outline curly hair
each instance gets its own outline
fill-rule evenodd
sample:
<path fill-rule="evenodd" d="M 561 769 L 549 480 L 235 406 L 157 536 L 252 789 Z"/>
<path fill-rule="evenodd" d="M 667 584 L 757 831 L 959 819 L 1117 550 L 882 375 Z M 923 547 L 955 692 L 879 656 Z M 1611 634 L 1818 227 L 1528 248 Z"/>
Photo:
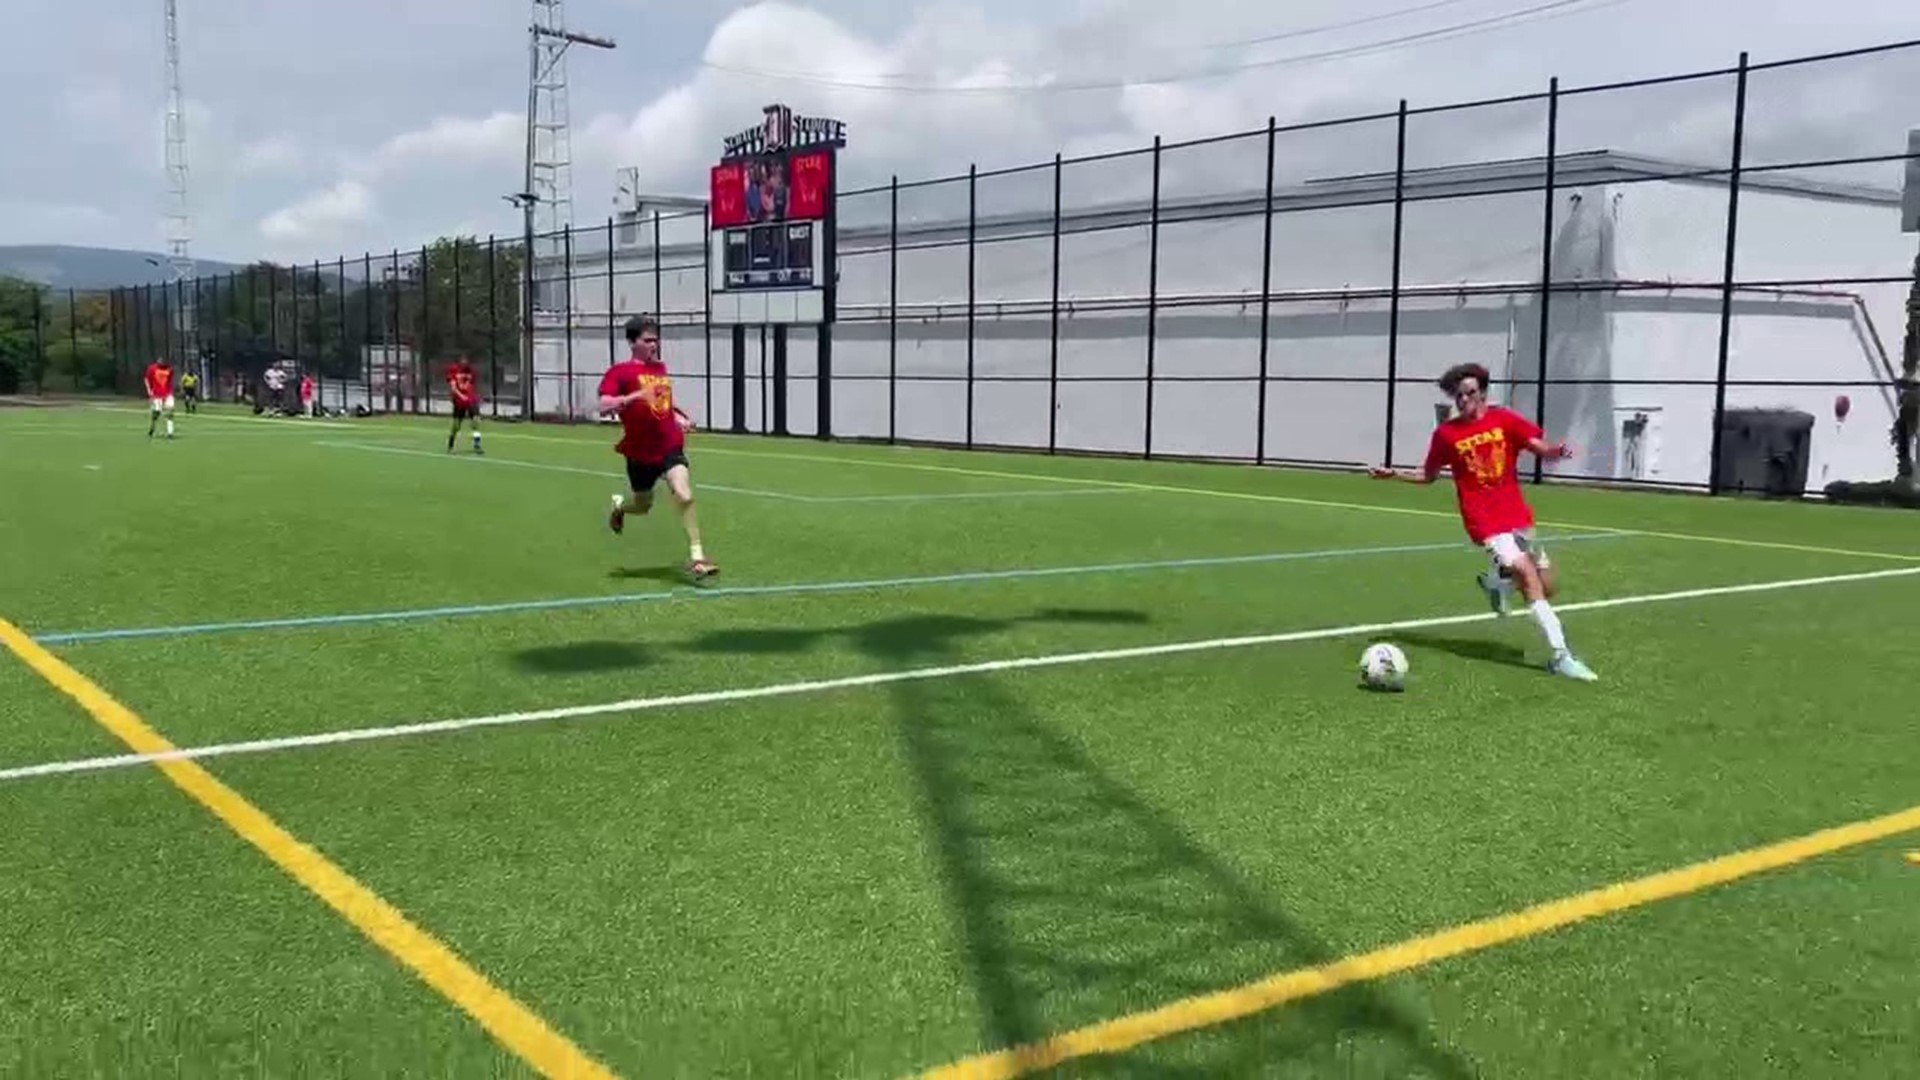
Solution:
<path fill-rule="evenodd" d="M 1449 368 L 1438 381 L 1438 386 L 1449 396 L 1455 395 L 1461 382 L 1470 377 L 1476 380 L 1479 387 L 1483 392 L 1490 388 L 1490 373 L 1486 367 L 1477 363 L 1462 363 Z"/>

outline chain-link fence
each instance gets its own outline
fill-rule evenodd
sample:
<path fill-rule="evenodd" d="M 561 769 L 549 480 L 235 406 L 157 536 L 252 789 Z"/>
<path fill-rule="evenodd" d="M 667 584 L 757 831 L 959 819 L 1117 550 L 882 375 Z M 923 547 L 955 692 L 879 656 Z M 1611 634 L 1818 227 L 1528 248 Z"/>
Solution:
<path fill-rule="evenodd" d="M 1795 491 L 1884 476 L 1907 463 L 1914 421 L 1915 237 L 1899 230 L 1911 115 L 1890 120 L 1870 103 L 1907 100 L 1920 81 L 1920 41 L 1601 86 L 1561 87 L 1495 100 L 1288 124 L 1217 138 L 839 192 L 838 320 L 827 329 L 710 326 L 706 213 L 651 214 L 534 238 L 531 264 L 523 240 L 463 240 L 294 268 L 260 264 L 230 275 L 94 295 L 35 292 L 28 310 L 0 295 L 0 320 L 27 321 L 11 338 L 27 383 L 136 387 L 145 361 L 164 352 L 200 371 L 209 397 L 288 408 L 265 384 L 310 378 L 321 410 L 446 412 L 445 366 L 463 354 L 479 369 L 490 415 L 596 421 L 599 373 L 626 353 L 618 325 L 633 312 L 659 315 L 682 406 L 711 429 L 990 447 L 1327 465 L 1420 461 L 1443 405 L 1431 384 L 1449 365 L 1476 361 L 1492 371 L 1495 397 L 1568 436 L 1578 455 L 1555 475 L 1645 485 Z"/>

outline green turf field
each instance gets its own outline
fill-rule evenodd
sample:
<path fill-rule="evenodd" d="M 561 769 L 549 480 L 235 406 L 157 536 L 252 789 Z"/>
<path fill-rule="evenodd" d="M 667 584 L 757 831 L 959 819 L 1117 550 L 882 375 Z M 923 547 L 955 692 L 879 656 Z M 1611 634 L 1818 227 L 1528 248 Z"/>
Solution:
<path fill-rule="evenodd" d="M 609 430 L 488 426 L 486 458 L 444 453 L 444 428 L 421 420 L 263 421 L 227 410 L 180 417 L 180 439 L 150 442 L 138 408 L 0 410 L 0 614 L 615 1075 L 900 1077 L 1016 1046 L 1087 1050 L 1048 1075 L 1364 1077 L 1914 1076 L 1920 1056 L 1920 813 L 1822 854 L 1576 923 L 1497 934 L 1455 955 L 1337 979 L 1267 1008 L 1236 988 L 1552 900 L 1920 805 L 1913 648 L 1920 604 L 1920 517 L 1887 511 L 1552 488 L 1531 493 L 1562 579 L 1563 620 L 1598 685 L 1551 678 L 1533 621 L 1489 617 L 1447 490 L 1323 474 L 695 435 L 690 447 L 708 552 L 724 572 L 698 589 L 680 578 L 687 550 L 668 505 L 614 537 L 604 519 L 620 471 Z M 18 658 L 0 662 L 0 1076 L 527 1076 L 540 1069 L 278 866 Z M 1395 640 L 1413 660 L 1406 694 L 1361 691 L 1354 666 L 1370 640 Z M 1125 1018 L 1164 1007 L 1153 1039 L 1124 1048 Z"/>

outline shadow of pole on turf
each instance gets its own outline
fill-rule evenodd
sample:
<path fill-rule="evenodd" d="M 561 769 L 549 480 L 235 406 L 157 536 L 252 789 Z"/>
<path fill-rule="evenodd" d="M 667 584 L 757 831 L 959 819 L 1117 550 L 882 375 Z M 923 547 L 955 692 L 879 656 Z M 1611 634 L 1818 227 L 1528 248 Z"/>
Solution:
<path fill-rule="evenodd" d="M 1019 1045 L 1080 1025 L 1257 979 L 1276 970 L 1330 962 L 1337 954 L 1182 833 L 1177 825 L 1109 775 L 1072 740 L 1038 721 L 1015 696 L 989 676 L 967 676 L 892 685 L 905 752 L 921 789 L 922 811 L 975 982 L 984 1023 L 983 1050 Z M 1133 1054 L 1079 1062 L 1072 1072 L 1119 1075 L 1243 1075 L 1290 1062 L 1319 1075 L 1408 1075 L 1455 1078 L 1472 1076 L 1470 1067 L 1428 1039 L 1421 1021 L 1401 1010 L 1379 986 L 1362 985 L 1196 1036 L 1168 1040 Z M 925 619 L 876 623 L 852 634 L 861 651 L 895 668 L 954 662 L 957 638 L 998 627 L 980 619 Z"/>

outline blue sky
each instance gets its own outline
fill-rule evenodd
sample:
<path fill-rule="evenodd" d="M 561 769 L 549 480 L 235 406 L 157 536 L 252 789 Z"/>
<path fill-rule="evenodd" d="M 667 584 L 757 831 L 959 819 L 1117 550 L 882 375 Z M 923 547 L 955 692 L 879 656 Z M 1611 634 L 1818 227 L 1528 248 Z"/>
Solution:
<path fill-rule="evenodd" d="M 1300 58 L 1538 8 L 1545 0 L 1288 0 L 1272 3 L 1116 0 L 921 0 L 793 0 L 748 4 L 707 0 L 569 0 L 570 25 L 619 40 L 616 52 L 574 52 L 571 67 L 576 223 L 605 220 L 618 166 L 640 166 L 644 189 L 696 193 L 724 135 L 754 122 L 760 106 L 774 100 L 850 122 L 849 180 L 921 176 L 1143 143 L 1157 133 L 1176 138 L 1375 109 L 1538 90 L 1555 73 L 1570 85 L 1729 65 L 1743 47 L 1764 60 L 1920 36 L 1913 0 L 1836 0 L 1816 6 L 1782 0 L 1581 0 L 1487 31 L 1313 61 Z M 500 195 L 520 187 L 528 7 L 514 0 L 180 0 L 197 252 L 214 259 L 306 259 L 414 246 L 448 232 L 513 234 L 518 220 Z M 13 25 L 37 29 L 0 40 L 0 88 L 11 107 L 8 165 L 0 171 L 0 243 L 73 243 L 158 248 L 163 237 L 161 0 L 8 0 Z M 1758 145 L 1860 153 L 1904 151 L 1906 128 L 1920 125 L 1920 49 L 1895 58 L 1756 81 Z M 1724 144 L 1725 95 L 1703 86 L 1621 98 L 1591 110 L 1592 138 L 1652 152 L 1711 157 Z M 1462 117 L 1444 136 L 1463 158 L 1525 151 L 1535 137 L 1529 112 Z"/>

